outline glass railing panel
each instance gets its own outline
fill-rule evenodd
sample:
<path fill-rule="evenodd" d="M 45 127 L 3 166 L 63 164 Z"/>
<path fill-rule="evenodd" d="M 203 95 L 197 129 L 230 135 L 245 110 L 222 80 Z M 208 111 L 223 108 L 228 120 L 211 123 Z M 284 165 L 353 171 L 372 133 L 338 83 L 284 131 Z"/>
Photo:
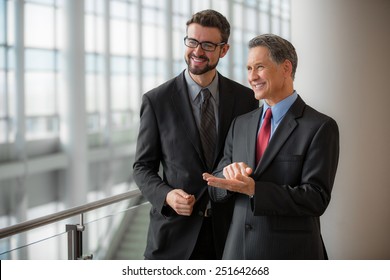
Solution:
<path fill-rule="evenodd" d="M 143 252 L 146 242 L 146 233 L 148 224 L 150 204 L 143 201 L 141 197 L 126 200 L 93 210 L 83 214 L 81 220 L 81 215 L 57 222 L 8 237 L 0 239 L 0 260 L 68 260 L 68 234 L 66 231 L 66 224 L 79 224 L 83 221 L 84 229 L 82 232 L 82 241 L 83 245 L 82 254 L 84 259 L 92 255 L 92 259 L 143 259 Z"/>
<path fill-rule="evenodd" d="M 66 221 L 62 221 L 34 229 L 5 238 L 0 239 L 0 259 L 5 260 L 64 260 L 68 259 L 67 252 L 67 234 L 65 229 Z"/>
<path fill-rule="evenodd" d="M 125 204 L 121 203 L 120 207 L 113 205 L 101 208 L 97 211 L 86 213 L 84 217 L 85 225 L 85 229 L 83 233 L 83 253 L 87 255 L 93 254 L 93 259 L 143 259 L 143 253 L 146 243 L 146 235 L 148 224 L 148 214 L 151 204 L 139 201 L 139 197 Z"/>

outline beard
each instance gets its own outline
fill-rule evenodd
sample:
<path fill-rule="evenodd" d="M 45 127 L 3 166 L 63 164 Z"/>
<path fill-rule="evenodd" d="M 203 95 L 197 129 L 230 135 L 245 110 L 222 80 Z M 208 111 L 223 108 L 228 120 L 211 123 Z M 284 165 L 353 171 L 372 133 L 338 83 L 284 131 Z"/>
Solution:
<path fill-rule="evenodd" d="M 211 70 L 215 69 L 219 61 L 219 58 L 215 64 L 211 64 L 207 63 L 203 68 L 191 66 L 191 55 L 185 57 L 186 64 L 188 65 L 188 69 L 191 74 L 196 75 L 201 75 L 210 71 Z M 205 59 L 209 62 L 208 58 L 204 56 L 200 56 L 199 58 Z"/>

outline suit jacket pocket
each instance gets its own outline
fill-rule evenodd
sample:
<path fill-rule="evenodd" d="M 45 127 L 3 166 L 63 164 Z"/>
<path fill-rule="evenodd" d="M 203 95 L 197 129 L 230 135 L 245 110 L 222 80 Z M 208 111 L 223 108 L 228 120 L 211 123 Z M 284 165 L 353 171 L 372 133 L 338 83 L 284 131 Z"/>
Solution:
<path fill-rule="evenodd" d="M 303 157 L 303 155 L 280 155 L 276 156 L 274 161 L 277 162 L 297 162 L 302 161 Z"/>
<path fill-rule="evenodd" d="M 274 182 L 278 184 L 282 184 L 295 185 L 300 184 L 303 162 L 303 155 L 296 155 L 282 154 L 277 156 L 269 167 L 265 176 L 262 180 L 269 180 Z"/>
<path fill-rule="evenodd" d="M 272 229 L 276 231 L 310 231 L 313 229 L 314 223 L 313 217 L 307 217 L 285 216 L 275 216 L 272 220 Z"/>

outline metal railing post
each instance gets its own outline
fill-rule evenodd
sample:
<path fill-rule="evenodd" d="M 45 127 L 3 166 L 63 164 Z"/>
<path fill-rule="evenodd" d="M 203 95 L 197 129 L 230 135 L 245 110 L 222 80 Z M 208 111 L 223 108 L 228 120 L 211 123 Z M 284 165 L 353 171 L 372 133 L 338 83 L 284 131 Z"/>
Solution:
<path fill-rule="evenodd" d="M 92 255 L 84 256 L 83 255 L 83 245 L 82 234 L 85 228 L 83 221 L 83 214 L 80 214 L 80 224 L 73 225 L 71 224 L 67 224 L 66 226 L 66 230 L 68 233 L 68 260 L 92 259 Z"/>

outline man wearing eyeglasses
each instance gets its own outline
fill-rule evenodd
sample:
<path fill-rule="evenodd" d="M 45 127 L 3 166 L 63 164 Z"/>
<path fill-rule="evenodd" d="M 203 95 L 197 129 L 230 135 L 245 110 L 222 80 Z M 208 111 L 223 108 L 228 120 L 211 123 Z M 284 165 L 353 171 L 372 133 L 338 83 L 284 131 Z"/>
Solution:
<path fill-rule="evenodd" d="M 202 173 L 212 171 L 222 156 L 225 138 L 233 119 L 237 116 L 258 108 L 258 102 L 250 89 L 222 76 L 216 69 L 220 58 L 224 57 L 229 49 L 230 25 L 224 16 L 212 9 L 195 13 L 187 23 L 187 35 L 184 39 L 185 48 L 185 60 L 188 66 L 180 75 L 152 90 L 144 94 L 141 107 L 139 131 L 133 177 L 145 198 L 151 202 L 150 222 L 144 259 L 221 259 L 232 212 L 232 200 L 217 205 L 210 201 L 206 183 L 202 177 Z M 158 172 L 161 163 L 163 171 L 161 177 Z"/>

